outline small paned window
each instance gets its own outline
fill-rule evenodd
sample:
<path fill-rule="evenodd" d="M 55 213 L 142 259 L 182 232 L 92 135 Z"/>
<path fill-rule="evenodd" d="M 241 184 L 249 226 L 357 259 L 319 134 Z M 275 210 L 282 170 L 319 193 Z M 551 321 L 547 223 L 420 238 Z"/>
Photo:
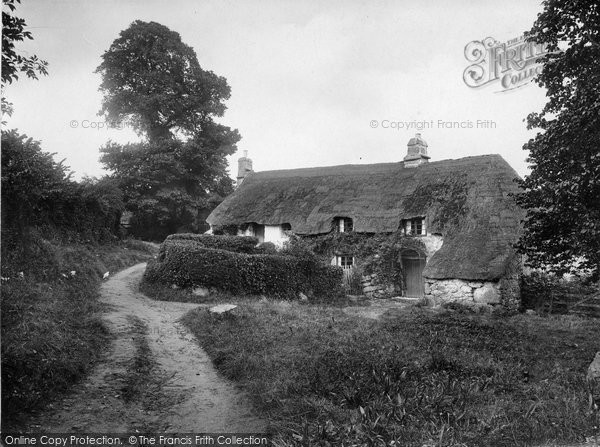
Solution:
<path fill-rule="evenodd" d="M 342 267 L 344 269 L 350 269 L 352 268 L 354 264 L 354 260 L 353 256 L 349 256 L 343 255 L 345 256 L 339 256 L 338 259 L 339 257 L 338 265 Z"/>
<path fill-rule="evenodd" d="M 334 226 L 335 232 L 340 233 L 350 232 L 353 231 L 353 221 L 351 218 L 345 217 L 336 217 L 334 220 Z"/>
<path fill-rule="evenodd" d="M 426 235 L 425 218 L 423 217 L 414 218 L 402 220 L 402 226 L 404 230 L 404 234 L 408 235 L 419 236 Z"/>

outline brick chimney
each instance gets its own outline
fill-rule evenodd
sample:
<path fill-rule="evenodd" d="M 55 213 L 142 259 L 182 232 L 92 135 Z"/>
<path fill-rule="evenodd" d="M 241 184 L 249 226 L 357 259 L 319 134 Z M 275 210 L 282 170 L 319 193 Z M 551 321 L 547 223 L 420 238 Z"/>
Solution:
<path fill-rule="evenodd" d="M 413 168 L 428 162 L 430 157 L 427 154 L 427 149 L 428 145 L 422 138 L 420 133 L 416 133 L 415 137 L 411 138 L 408 143 L 407 148 L 407 154 L 404 158 L 404 168 Z"/>
<path fill-rule="evenodd" d="M 252 160 L 248 156 L 248 151 L 244 149 L 242 157 L 238 159 L 238 167 L 237 182 L 237 186 L 239 186 L 247 175 L 252 171 Z"/>

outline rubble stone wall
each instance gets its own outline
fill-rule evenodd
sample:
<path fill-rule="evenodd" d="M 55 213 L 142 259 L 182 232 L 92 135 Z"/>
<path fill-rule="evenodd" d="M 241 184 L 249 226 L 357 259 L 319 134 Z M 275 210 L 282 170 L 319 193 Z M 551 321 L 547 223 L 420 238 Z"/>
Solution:
<path fill-rule="evenodd" d="M 434 304 L 441 304 L 447 302 L 458 302 L 464 304 L 475 304 L 496 305 L 502 303 L 500 286 L 499 282 L 485 281 L 470 281 L 458 279 L 450 279 L 440 280 L 425 278 L 425 297 Z"/>

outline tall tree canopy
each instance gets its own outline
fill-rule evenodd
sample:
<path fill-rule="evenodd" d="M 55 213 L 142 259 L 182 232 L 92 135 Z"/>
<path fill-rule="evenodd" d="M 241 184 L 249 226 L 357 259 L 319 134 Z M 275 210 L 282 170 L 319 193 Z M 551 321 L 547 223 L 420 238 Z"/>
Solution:
<path fill-rule="evenodd" d="M 542 130 L 523 147 L 528 151 L 532 171 L 520 184 L 523 191 L 516 199 L 527 211 L 524 234 L 520 240 L 520 250 L 527 254 L 529 264 L 538 267 L 549 267 L 559 274 L 574 271 L 574 267 L 588 268 L 597 279 L 600 272 L 600 6 L 597 0 L 545 0 L 544 7 L 528 34 L 530 39 L 547 45 L 550 53 L 544 56 L 544 69 L 537 79 L 538 84 L 547 89 L 548 102 L 540 113 L 531 113 L 527 119 L 529 129 L 537 128 Z"/>
<path fill-rule="evenodd" d="M 150 140 L 172 136 L 173 130 L 182 132 L 187 136 L 194 135 L 201 131 L 203 124 L 216 116 L 222 116 L 226 108 L 222 101 L 230 98 L 230 89 L 225 79 L 201 68 L 194 50 L 182 42 L 179 34 L 156 22 L 145 22 L 137 20 L 121 33 L 102 57 L 102 62 L 96 71 L 102 75 L 101 91 L 104 95 L 101 112 L 110 124 L 121 123 L 125 121 Z"/>
<path fill-rule="evenodd" d="M 223 102 L 230 97 L 230 89 L 225 79 L 201 68 L 194 50 L 182 42 L 179 34 L 158 23 L 136 21 L 117 38 L 103 55 L 101 64 L 97 70 L 102 76 L 101 90 L 104 95 L 101 112 L 107 121 L 114 124 L 128 122 L 144 138 L 143 142 L 122 146 L 111 142 L 101 148 L 101 161 L 114 175 L 124 192 L 127 209 L 134 212 L 134 227 L 139 236 L 159 238 L 182 227 L 194 229 L 193 224 L 199 209 L 207 207 L 211 198 L 226 195 L 232 191 L 232 182 L 227 173 L 226 157 L 235 152 L 240 137 L 237 131 L 215 122 L 213 118 L 222 116 L 226 108 Z"/>

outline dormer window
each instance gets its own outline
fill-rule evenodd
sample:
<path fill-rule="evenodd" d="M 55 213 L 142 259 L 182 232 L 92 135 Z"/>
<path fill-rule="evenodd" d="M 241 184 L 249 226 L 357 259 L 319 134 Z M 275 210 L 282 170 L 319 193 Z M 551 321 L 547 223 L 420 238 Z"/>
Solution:
<path fill-rule="evenodd" d="M 401 220 L 401 226 L 403 229 L 405 235 L 422 236 L 426 235 L 426 226 L 424 217 L 415 217 L 417 218 L 405 219 Z"/>
<path fill-rule="evenodd" d="M 334 229 L 336 233 L 342 233 L 349 232 L 353 231 L 353 221 L 351 218 L 345 217 L 338 217 L 334 218 Z"/>
<path fill-rule="evenodd" d="M 281 226 L 282 231 L 285 232 L 291 231 L 291 224 L 287 223 L 283 223 Z"/>

